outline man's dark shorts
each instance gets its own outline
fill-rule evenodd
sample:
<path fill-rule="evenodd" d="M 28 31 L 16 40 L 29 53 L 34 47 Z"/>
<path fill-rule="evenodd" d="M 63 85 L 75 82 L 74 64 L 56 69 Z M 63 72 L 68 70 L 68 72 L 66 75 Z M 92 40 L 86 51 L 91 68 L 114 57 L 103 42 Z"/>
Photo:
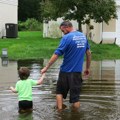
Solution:
<path fill-rule="evenodd" d="M 76 72 L 72 73 L 74 72 L 68 73 L 64 72 L 60 72 L 59 75 L 58 81 L 57 83 L 56 94 L 62 94 L 64 99 L 66 99 L 68 92 L 69 90 L 70 92 L 70 103 L 74 103 L 79 101 L 80 91 L 82 84 L 82 77 L 81 72 Z"/>

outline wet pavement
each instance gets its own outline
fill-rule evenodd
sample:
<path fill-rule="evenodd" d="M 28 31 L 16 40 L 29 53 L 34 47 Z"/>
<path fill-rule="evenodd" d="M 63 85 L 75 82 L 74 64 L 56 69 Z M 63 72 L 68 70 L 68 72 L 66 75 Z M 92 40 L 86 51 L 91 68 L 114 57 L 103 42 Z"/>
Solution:
<path fill-rule="evenodd" d="M 64 102 L 67 106 L 67 108 L 59 113 L 55 108 L 56 101 L 55 98 L 55 89 L 59 71 L 59 67 L 62 61 L 60 60 L 59 60 L 50 68 L 46 74 L 45 80 L 44 80 L 43 84 L 35 87 L 33 87 L 33 99 L 34 109 L 33 113 L 19 115 L 17 111 L 18 107 L 17 94 L 12 93 L 9 89 L 10 85 L 14 86 L 17 81 L 19 80 L 18 76 L 17 71 L 20 66 L 25 66 L 29 67 L 31 72 L 30 77 L 36 80 L 37 79 L 41 76 L 40 74 L 40 70 L 43 66 L 45 64 L 49 61 L 47 60 L 43 60 L 37 61 L 33 60 L 27 61 L 8 61 L 7 66 L 1 59 L 0 70 L 0 120 L 120 120 L 120 60 L 112 60 L 96 61 L 92 61 L 91 66 L 91 73 L 89 79 L 82 78 L 84 79 L 80 98 L 81 104 L 81 108 L 77 111 L 75 111 L 71 109 L 71 104 L 69 104 L 69 94 L 66 100 L 64 100 Z"/>

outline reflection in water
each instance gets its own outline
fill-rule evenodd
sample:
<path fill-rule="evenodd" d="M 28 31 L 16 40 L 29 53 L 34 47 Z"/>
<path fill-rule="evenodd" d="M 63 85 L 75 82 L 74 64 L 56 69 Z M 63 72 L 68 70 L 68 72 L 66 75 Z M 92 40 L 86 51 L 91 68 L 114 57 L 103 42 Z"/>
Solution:
<path fill-rule="evenodd" d="M 1 61 L 2 66 L 8 66 L 8 58 L 7 57 L 3 57 L 2 56 Z"/>
<path fill-rule="evenodd" d="M 21 60 L 17 61 L 18 63 L 18 69 L 22 66 L 24 66 L 30 68 L 30 78 L 32 78 L 36 80 L 40 77 L 40 69 L 42 68 L 44 60 L 42 59 L 40 60 Z"/>
<path fill-rule="evenodd" d="M 120 116 L 120 92 L 119 87 L 120 89 L 120 73 L 119 75 L 120 67 L 120 60 L 102 61 L 92 61 L 91 68 L 91 74 L 89 79 L 83 81 L 83 85 L 80 98 L 81 104 L 80 110 L 76 111 L 75 111 L 71 109 L 71 104 L 69 104 L 69 100 L 68 97 L 65 101 L 66 106 L 67 105 L 66 109 L 60 112 L 58 112 L 55 108 L 56 101 L 55 98 L 55 92 L 57 77 L 58 77 L 59 67 L 61 63 L 61 60 L 59 60 L 50 68 L 46 74 L 46 77 L 43 84 L 39 86 L 35 87 L 33 87 L 33 98 L 34 110 L 32 114 L 25 114 L 19 115 L 17 111 L 17 95 L 13 93 L 12 94 L 8 88 L 11 85 L 15 85 L 16 81 L 19 79 L 17 73 L 18 68 L 21 66 L 25 66 L 29 67 L 31 72 L 30 74 L 30 78 L 37 79 L 41 76 L 40 74 L 40 70 L 43 66 L 43 64 L 47 64 L 48 60 L 44 60 L 37 61 L 33 60 L 27 61 L 29 60 L 25 61 L 9 61 L 8 66 L 6 67 L 1 65 L 0 68 L 0 77 L 1 75 L 0 86 L 0 119 L 3 120 L 119 120 Z"/>
<path fill-rule="evenodd" d="M 33 116 L 32 113 L 27 113 L 23 114 L 20 114 L 18 115 L 18 119 L 16 120 L 33 120 Z"/>
<path fill-rule="evenodd" d="M 1 65 L 0 63 L 0 90 L 3 89 L 10 87 L 9 86 L 14 84 L 14 81 L 15 83 L 18 79 L 17 68 L 17 62 L 15 61 L 9 61 L 7 66 L 5 66 L 2 64 L 2 60 L 0 58 L 1 63 L 0 61 Z"/>

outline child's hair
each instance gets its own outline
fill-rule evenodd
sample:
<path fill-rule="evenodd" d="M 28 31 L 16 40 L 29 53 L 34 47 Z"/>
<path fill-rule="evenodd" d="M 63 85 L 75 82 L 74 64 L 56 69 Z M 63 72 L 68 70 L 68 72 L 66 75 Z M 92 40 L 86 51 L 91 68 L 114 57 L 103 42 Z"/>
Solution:
<path fill-rule="evenodd" d="M 22 80 L 26 80 L 29 76 L 30 74 L 30 70 L 26 67 L 20 67 L 19 71 L 18 71 L 20 79 Z"/>

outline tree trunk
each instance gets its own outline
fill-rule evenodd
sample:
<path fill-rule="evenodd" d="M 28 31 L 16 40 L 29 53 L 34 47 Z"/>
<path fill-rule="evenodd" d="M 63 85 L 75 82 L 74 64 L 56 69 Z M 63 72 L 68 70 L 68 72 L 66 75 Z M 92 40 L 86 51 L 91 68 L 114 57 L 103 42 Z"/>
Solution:
<path fill-rule="evenodd" d="M 80 20 L 77 20 L 78 24 L 78 30 L 82 32 L 82 25 Z"/>

